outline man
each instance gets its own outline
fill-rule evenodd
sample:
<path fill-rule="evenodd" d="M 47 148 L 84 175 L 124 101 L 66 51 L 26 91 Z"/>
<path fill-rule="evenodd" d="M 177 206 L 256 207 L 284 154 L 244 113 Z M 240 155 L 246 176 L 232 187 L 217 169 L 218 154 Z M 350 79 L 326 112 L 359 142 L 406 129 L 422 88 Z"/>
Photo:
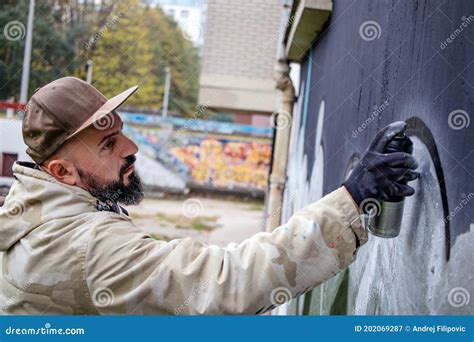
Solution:
<path fill-rule="evenodd" d="M 173 240 L 169 242 L 157 241 L 137 227 L 119 204 L 137 204 L 144 198 L 140 180 L 133 167 L 138 146 L 121 133 L 122 121 L 115 111 L 138 87 L 133 87 L 109 100 L 92 86 L 76 78 L 67 77 L 56 80 L 36 91 L 29 101 L 23 123 L 23 135 L 28 153 L 36 163 L 16 162 L 13 168 L 16 179 L 0 213 L 0 250 L 3 256 L 0 278 L 0 308 L 6 314 L 260 314 L 274 307 L 282 293 L 292 297 L 306 292 L 345 268 L 354 260 L 357 249 L 367 241 L 367 234 L 361 224 L 358 206 L 365 198 L 389 200 L 394 197 L 412 195 L 415 191 L 405 183 L 418 177 L 416 161 L 408 153 L 381 154 L 383 148 L 392 137 L 406 129 L 402 121 L 388 126 L 378 134 L 345 185 L 295 213 L 288 222 L 271 233 L 259 233 L 239 244 L 231 244 L 224 248 L 204 245 L 190 238 Z"/>

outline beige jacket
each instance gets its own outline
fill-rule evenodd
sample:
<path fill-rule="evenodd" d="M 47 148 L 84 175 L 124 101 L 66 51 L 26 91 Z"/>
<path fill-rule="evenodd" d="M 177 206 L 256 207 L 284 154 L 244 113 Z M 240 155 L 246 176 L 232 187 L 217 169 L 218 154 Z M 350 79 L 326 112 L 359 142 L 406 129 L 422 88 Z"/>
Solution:
<path fill-rule="evenodd" d="M 83 189 L 63 184 L 28 163 L 16 163 L 13 168 L 16 179 L 0 211 L 0 314 L 157 314 L 260 314 L 293 297 L 308 291 L 347 267 L 355 258 L 357 246 L 367 242 L 367 234 L 361 225 L 358 210 L 348 193 L 342 188 L 303 208 L 293 215 L 288 222 L 271 233 L 259 233 L 239 244 L 230 244 L 225 248 L 204 245 L 190 238 L 178 239 L 167 242 L 155 240 L 136 226 L 126 213 L 99 205 L 96 199 Z"/>

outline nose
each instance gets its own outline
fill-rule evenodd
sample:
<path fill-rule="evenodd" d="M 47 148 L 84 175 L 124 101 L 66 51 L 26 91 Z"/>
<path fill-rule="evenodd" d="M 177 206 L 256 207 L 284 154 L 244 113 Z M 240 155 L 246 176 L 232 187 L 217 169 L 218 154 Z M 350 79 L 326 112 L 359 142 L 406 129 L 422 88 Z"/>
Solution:
<path fill-rule="evenodd" d="M 135 155 L 138 151 L 138 147 L 133 141 L 123 134 L 121 134 L 123 138 L 123 141 L 121 155 L 122 158 L 125 158 L 130 155 Z"/>

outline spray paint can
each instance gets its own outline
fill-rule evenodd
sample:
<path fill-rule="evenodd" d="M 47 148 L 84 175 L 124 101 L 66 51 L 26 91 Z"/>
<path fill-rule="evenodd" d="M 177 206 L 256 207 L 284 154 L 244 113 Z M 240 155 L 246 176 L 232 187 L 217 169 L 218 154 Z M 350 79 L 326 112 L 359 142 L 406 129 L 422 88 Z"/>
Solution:
<path fill-rule="evenodd" d="M 381 201 L 379 208 L 374 208 L 374 212 L 369 213 L 368 229 L 373 235 L 384 238 L 393 238 L 398 236 L 400 232 L 404 206 L 404 197 L 398 197 L 390 201 Z M 403 152 L 412 154 L 413 150 L 413 142 L 402 132 L 397 135 L 390 140 L 385 147 L 383 152 L 386 153 Z M 407 182 L 399 182 L 405 184 Z"/>

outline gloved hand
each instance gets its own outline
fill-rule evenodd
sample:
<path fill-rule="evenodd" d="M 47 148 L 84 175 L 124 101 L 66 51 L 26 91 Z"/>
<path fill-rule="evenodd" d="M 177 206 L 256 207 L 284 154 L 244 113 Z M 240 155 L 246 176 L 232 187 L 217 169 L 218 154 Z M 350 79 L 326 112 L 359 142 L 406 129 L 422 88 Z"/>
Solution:
<path fill-rule="evenodd" d="M 371 198 L 386 201 L 396 201 L 405 196 L 410 196 L 414 194 L 414 189 L 405 183 L 419 177 L 419 173 L 413 170 L 417 168 L 418 164 L 413 156 L 408 153 L 403 152 L 383 153 L 385 147 L 390 140 L 396 135 L 406 130 L 406 122 L 399 121 L 391 124 L 379 131 L 371 143 L 369 147 L 348 178 L 343 184 L 352 196 L 358 206 L 364 199 Z"/>

